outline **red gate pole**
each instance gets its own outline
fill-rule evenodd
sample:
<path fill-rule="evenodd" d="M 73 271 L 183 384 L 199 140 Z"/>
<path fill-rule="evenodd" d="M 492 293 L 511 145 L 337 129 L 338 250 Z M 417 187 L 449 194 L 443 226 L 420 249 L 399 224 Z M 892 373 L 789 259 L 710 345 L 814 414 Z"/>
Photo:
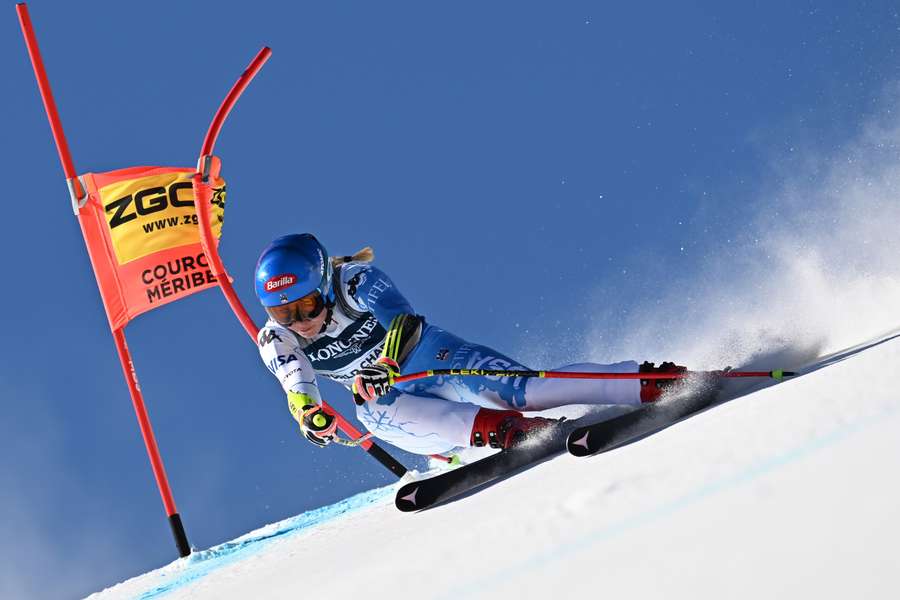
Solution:
<path fill-rule="evenodd" d="M 125 339 L 124 330 L 120 328 L 112 331 L 113 336 L 122 366 L 125 379 L 128 386 L 133 405 L 153 472 L 178 550 L 180 557 L 190 556 L 191 550 L 182 521 L 176 507 L 173 494 L 171 490 L 149 417 L 139 385 L 131 356 Z"/>
<path fill-rule="evenodd" d="M 152 468 L 175 540 L 179 555 L 184 558 L 192 552 L 179 514 L 176 507 L 143 398 L 137 379 L 130 353 L 127 346 L 123 328 L 111 330 Z M 77 214 L 77 202 L 86 196 L 86 192 L 78 179 L 46 73 L 26 4 L 18 3 L 16 9 L 45 109 Z"/>

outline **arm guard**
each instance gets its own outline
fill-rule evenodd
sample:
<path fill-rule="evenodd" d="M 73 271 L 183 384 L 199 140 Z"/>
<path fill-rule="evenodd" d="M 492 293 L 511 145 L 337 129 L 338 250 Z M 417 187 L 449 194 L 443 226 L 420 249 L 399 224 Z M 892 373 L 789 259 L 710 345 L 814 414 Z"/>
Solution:
<path fill-rule="evenodd" d="M 315 406 L 318 404 L 313 398 L 306 394 L 302 393 L 298 393 L 291 391 L 287 391 L 287 397 L 289 409 L 293 417 L 299 424 L 303 425 L 303 417 L 304 409 L 311 406 Z"/>
<path fill-rule="evenodd" d="M 400 314 L 393 319 L 387 332 L 381 357 L 390 359 L 399 365 L 408 357 L 420 340 L 424 323 L 424 318 L 418 315 L 406 314 Z"/>

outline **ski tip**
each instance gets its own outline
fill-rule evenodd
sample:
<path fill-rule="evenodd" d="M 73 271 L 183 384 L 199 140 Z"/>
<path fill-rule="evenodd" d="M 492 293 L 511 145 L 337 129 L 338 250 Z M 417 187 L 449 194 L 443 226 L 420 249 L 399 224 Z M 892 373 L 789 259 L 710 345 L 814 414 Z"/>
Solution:
<path fill-rule="evenodd" d="M 417 494 L 420 487 L 414 482 L 404 486 L 397 492 L 395 499 L 395 504 L 396 508 L 403 512 L 411 512 L 422 508 L 418 505 L 417 498 Z"/>

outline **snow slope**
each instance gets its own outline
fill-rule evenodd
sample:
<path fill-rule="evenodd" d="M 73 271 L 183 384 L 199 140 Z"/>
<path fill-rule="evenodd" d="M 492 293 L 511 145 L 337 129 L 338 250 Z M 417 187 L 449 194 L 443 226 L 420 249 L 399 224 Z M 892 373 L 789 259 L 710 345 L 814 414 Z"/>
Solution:
<path fill-rule="evenodd" d="M 893 380 L 900 364 L 900 340 L 893 339 L 791 381 L 734 400 L 631 445 L 589 460 L 562 456 L 461 500 L 419 514 L 402 514 L 394 510 L 392 488 L 381 488 L 270 526 L 95 594 L 90 598 L 275 598 L 363 596 L 367 598 L 548 598 L 552 597 L 655 598 L 900 598 L 900 555 L 895 548 L 900 530 L 900 394 Z"/>

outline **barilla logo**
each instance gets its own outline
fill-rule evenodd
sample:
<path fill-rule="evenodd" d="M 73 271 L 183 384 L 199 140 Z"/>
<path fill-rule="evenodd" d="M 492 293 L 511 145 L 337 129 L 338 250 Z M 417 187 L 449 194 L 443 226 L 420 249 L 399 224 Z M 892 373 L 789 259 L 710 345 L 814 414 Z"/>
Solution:
<path fill-rule="evenodd" d="M 282 274 L 274 277 L 265 282 L 264 287 L 267 292 L 273 292 L 283 288 L 291 286 L 297 282 L 297 277 L 292 274 Z"/>

